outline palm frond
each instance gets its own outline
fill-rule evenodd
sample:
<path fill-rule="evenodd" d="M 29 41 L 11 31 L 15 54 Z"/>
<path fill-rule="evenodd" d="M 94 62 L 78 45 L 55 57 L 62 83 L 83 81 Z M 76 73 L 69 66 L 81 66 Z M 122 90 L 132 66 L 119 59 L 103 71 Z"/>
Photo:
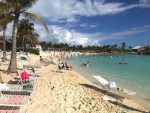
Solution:
<path fill-rule="evenodd" d="M 27 12 L 24 12 L 24 15 L 30 19 L 31 19 L 38 22 L 42 25 L 43 25 L 43 27 L 47 30 L 45 31 L 49 32 L 48 28 L 46 24 L 43 19 L 39 16 L 35 14 Z"/>
<path fill-rule="evenodd" d="M 32 5 L 38 0 L 2 0 L 7 3 L 12 4 L 12 6 L 16 7 L 20 9 L 26 9 L 30 7 L 32 7 Z"/>
<path fill-rule="evenodd" d="M 0 23 L 0 28 L 4 27 L 5 26 L 9 23 L 13 21 L 14 20 L 14 16 L 11 15 L 11 14 L 8 14 L 1 16 Z"/>
<path fill-rule="evenodd" d="M 2 15 L 8 13 L 12 13 L 14 11 L 13 8 L 12 4 L 7 3 L 3 2 L 0 2 L 0 15 Z"/>

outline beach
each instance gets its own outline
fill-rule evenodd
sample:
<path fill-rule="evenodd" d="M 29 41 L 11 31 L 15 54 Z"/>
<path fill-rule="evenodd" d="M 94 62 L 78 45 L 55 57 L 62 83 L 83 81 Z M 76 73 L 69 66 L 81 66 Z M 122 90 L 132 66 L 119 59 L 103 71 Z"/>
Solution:
<path fill-rule="evenodd" d="M 137 103 L 134 102 L 129 99 L 119 98 L 117 98 L 117 101 L 119 101 L 119 106 L 118 103 L 112 103 L 101 98 L 105 95 L 109 94 L 108 92 L 104 92 L 100 89 L 98 85 L 93 85 L 93 83 L 88 80 L 78 73 L 73 70 L 64 70 L 61 74 L 58 70 L 58 65 L 52 64 L 50 64 L 46 66 L 43 66 L 38 70 L 41 71 L 41 75 L 36 80 L 36 90 L 32 92 L 27 107 L 27 113 L 42 113 L 40 112 L 47 113 L 129 113 L 139 113 L 147 110 L 142 106 Z M 39 56 L 29 54 L 30 59 L 29 63 L 33 64 L 39 60 Z M 3 76 L 3 81 L 8 82 L 8 80 L 13 79 L 13 76 L 5 75 L 7 76 L 6 78 L 4 73 Z M 58 60 L 59 57 L 57 53 L 56 57 L 54 54 L 53 59 Z M 0 69 L 1 68 L 6 69 L 5 65 L 1 65 Z"/>
<path fill-rule="evenodd" d="M 44 2 L 41 0 L 1 0 L 0 3 L 0 84 L 0 113 L 150 113 L 150 31 L 150 22 L 148 18 L 150 17 L 150 0 L 67 0 L 45 0 Z"/>

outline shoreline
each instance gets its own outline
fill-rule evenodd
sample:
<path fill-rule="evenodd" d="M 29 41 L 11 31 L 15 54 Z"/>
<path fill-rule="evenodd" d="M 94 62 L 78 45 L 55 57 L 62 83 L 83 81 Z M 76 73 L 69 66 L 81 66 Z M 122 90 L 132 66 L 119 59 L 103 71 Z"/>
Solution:
<path fill-rule="evenodd" d="M 106 94 L 101 93 L 101 91 L 99 87 L 95 86 L 93 88 L 93 83 L 88 80 L 82 75 L 75 71 L 71 71 L 65 70 L 64 73 L 60 73 L 56 72 L 57 66 L 55 65 L 50 65 L 43 69 L 45 75 L 41 78 L 38 79 L 43 79 L 42 81 L 40 80 L 37 84 L 41 87 L 37 89 L 37 93 L 32 94 L 31 96 L 31 100 L 29 106 L 28 113 L 38 113 L 38 111 L 40 111 L 44 113 L 48 113 L 45 107 L 44 106 L 52 107 L 50 111 L 54 111 L 53 110 L 57 113 L 77 113 L 75 112 L 82 113 L 88 113 L 88 111 L 91 111 L 91 113 L 103 113 L 103 110 L 109 112 L 113 113 L 117 112 L 117 113 L 121 111 L 127 113 L 133 111 L 135 111 L 132 113 L 139 113 L 140 110 L 145 111 L 146 109 L 142 107 L 138 104 L 134 102 L 129 99 L 124 99 L 122 106 L 127 106 L 127 109 L 111 103 L 112 102 L 105 101 L 101 98 Z M 90 106 L 89 100 L 84 103 L 82 103 L 82 99 L 86 99 L 87 98 L 91 98 L 90 102 L 94 101 L 92 98 L 96 99 L 95 103 L 104 105 L 105 107 L 100 108 L 98 111 L 94 108 L 90 110 L 89 107 Z M 43 108 L 36 110 L 38 105 L 40 105 L 45 108 L 45 112 L 43 112 Z M 39 101 L 43 98 L 41 97 L 45 97 L 44 102 Z M 56 108 L 60 110 L 55 111 L 54 109 L 56 109 Z M 47 83 L 51 85 L 48 85 L 48 86 L 44 83 Z M 42 91 L 45 91 L 46 89 L 47 93 L 45 93 Z M 85 111 L 80 110 L 85 108 Z M 40 93 L 43 93 L 45 94 L 41 95 Z M 77 103 L 75 107 L 74 104 Z M 86 105 L 84 107 L 84 104 L 88 104 Z M 71 106 L 71 108 L 69 107 L 67 106 Z M 39 98 L 39 100 L 36 99 Z M 102 111 L 99 110 L 103 109 L 102 110 Z M 38 101 L 37 103 L 35 102 Z"/>
<path fill-rule="evenodd" d="M 105 111 L 109 112 L 114 113 L 112 112 L 117 112 L 121 111 L 128 112 L 128 110 L 129 108 L 129 111 L 133 111 L 136 113 L 140 112 L 140 110 L 146 110 L 141 107 L 141 106 L 134 102 L 129 100 L 130 99 L 124 99 L 124 103 L 120 105 L 124 106 L 128 106 L 128 109 L 124 108 L 121 107 L 115 104 L 110 103 L 112 102 L 104 101 L 102 98 L 105 94 L 102 93 L 100 88 L 96 86 L 93 86 L 93 83 L 86 78 L 80 73 L 79 73 L 75 70 L 71 71 L 65 70 L 64 73 L 59 73 L 55 70 L 57 70 L 57 65 L 53 65 L 51 64 L 47 67 L 51 70 L 49 70 L 45 68 L 43 71 L 44 71 L 44 74 L 42 75 L 46 76 L 42 78 L 44 79 L 41 84 L 46 85 L 45 82 L 52 84 L 53 81 L 55 85 L 51 88 L 49 88 L 50 86 L 42 86 L 38 92 L 40 93 L 43 88 L 44 87 L 44 89 L 49 91 L 48 94 L 37 96 L 38 97 L 37 98 L 41 97 L 45 97 L 49 100 L 53 99 L 52 98 L 56 98 L 52 101 L 57 101 L 57 99 L 60 99 L 61 100 L 60 104 L 59 102 L 55 102 L 51 105 L 50 105 L 53 109 L 53 104 L 56 104 L 55 107 L 56 105 L 58 110 L 59 108 L 59 113 L 71 113 L 73 112 L 86 113 L 91 110 L 89 110 L 89 106 L 92 106 L 88 104 L 88 100 L 86 103 L 87 105 L 83 107 L 84 108 L 81 107 L 83 103 L 82 102 L 80 99 L 83 98 L 93 98 L 93 95 L 97 97 L 95 99 L 98 101 L 95 103 L 104 104 L 104 106 L 111 106 L 111 108 L 113 109 L 109 110 L 109 107 L 103 107 L 100 109 L 108 109 Z M 33 105 L 34 107 L 33 101 L 31 100 L 29 107 L 29 113 L 34 113 L 34 110 L 32 108 Z M 101 111 L 91 111 L 91 113 L 104 113 Z M 68 110 L 68 106 L 72 105 L 71 109 Z M 54 93 L 52 93 L 56 87 L 57 91 Z M 34 99 L 36 96 L 34 95 L 35 96 L 31 96 L 31 99 Z M 76 102 L 78 103 L 76 107 L 74 105 Z M 85 108 L 83 109 L 87 109 L 83 112 L 81 109 Z M 68 94 L 68 91 L 70 91 L 73 93 Z M 69 103 L 66 103 L 66 100 L 70 101 L 69 102 Z M 60 91 L 61 89 L 61 93 L 57 93 Z M 84 93 L 88 91 L 90 93 Z M 57 80 L 55 80 L 55 78 L 56 76 Z M 74 96 L 76 98 L 74 101 Z M 44 104 L 47 105 L 47 102 Z M 75 101 L 76 99 L 79 101 Z M 48 96 L 51 96 L 51 99 L 50 97 Z M 67 99 L 70 98 L 69 100 Z M 49 72 L 49 76 L 48 74 Z M 48 78 L 48 82 L 47 80 Z M 61 87 L 60 85 L 61 83 Z"/>
<path fill-rule="evenodd" d="M 132 97 L 132 95 L 130 99 L 132 102 L 133 100 L 133 102 L 138 104 L 142 106 L 146 109 L 150 109 L 149 98 L 145 98 L 140 96 L 141 95 L 136 94 L 136 95 Z M 76 66 L 73 62 L 69 60 L 68 62 L 72 64 L 70 65 L 73 65 L 75 67 L 75 71 L 79 73 L 80 73 L 81 77 L 82 75 L 83 77 L 91 82 L 94 82 L 96 81 L 99 82 L 95 79 L 90 75 L 88 75 L 90 74 L 86 72 L 87 70 L 83 68 L 85 70 L 84 73 L 80 70 L 82 69 L 78 69 L 80 68 Z M 121 89 L 122 87 L 126 89 L 125 87 L 127 86 L 123 85 L 119 84 L 119 88 L 121 85 Z M 121 94 L 121 96 L 125 96 L 126 95 Z M 128 97 L 124 97 L 126 98 Z M 109 80 L 109 77 L 108 78 Z"/>
<path fill-rule="evenodd" d="M 148 102 L 149 101 L 143 100 L 145 99 L 139 96 L 138 97 L 136 93 L 135 97 L 136 96 L 135 98 L 134 96 L 129 99 L 130 100 L 138 104 L 143 106 L 144 107 L 149 107 L 150 109 L 150 106 Z M 80 71 L 79 71 L 76 69 L 77 72 L 79 73 L 81 74 L 79 75 L 83 76 L 83 77 L 91 82 L 99 82 L 91 76 L 90 77 L 85 74 L 81 73 L 83 74 L 80 73 Z M 121 94 L 119 95 L 123 96 L 125 95 Z M 126 98 L 128 97 L 123 97 Z M 115 91 L 114 93 L 116 93 Z M 124 85 L 124 87 L 125 87 L 125 86 Z M 139 97 L 140 97 L 140 98 L 139 99 Z M 147 104 L 148 104 L 148 105 L 147 106 Z"/>

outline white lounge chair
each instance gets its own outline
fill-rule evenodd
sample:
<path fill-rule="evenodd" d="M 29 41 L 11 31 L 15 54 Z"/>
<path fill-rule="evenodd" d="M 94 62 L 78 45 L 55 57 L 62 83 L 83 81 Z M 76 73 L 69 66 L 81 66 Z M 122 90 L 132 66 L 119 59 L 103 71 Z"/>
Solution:
<path fill-rule="evenodd" d="M 109 81 L 100 76 L 97 76 L 93 75 L 93 77 L 103 86 L 101 87 L 107 88 L 116 89 L 117 87 L 116 83 L 113 81 Z"/>
<path fill-rule="evenodd" d="M 14 92 L 12 91 L 18 92 L 22 91 L 23 92 L 31 92 L 35 89 L 32 87 L 33 88 L 25 86 L 17 84 L 12 84 L 0 83 L 0 91 L 9 91 Z"/>

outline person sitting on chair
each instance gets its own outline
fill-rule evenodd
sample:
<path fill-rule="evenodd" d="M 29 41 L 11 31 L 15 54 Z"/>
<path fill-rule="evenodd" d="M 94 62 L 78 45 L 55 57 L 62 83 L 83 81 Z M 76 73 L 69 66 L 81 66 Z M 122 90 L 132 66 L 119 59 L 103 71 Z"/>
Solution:
<path fill-rule="evenodd" d="M 65 64 L 65 68 L 68 70 L 72 70 L 72 66 L 67 65 L 66 61 Z"/>
<path fill-rule="evenodd" d="M 63 72 L 64 68 L 64 64 L 63 63 L 59 63 L 58 66 L 58 68 L 59 72 Z"/>
<path fill-rule="evenodd" d="M 29 77 L 28 73 L 24 70 L 25 71 L 21 72 L 21 78 L 23 83 L 28 82 L 29 82 Z"/>

